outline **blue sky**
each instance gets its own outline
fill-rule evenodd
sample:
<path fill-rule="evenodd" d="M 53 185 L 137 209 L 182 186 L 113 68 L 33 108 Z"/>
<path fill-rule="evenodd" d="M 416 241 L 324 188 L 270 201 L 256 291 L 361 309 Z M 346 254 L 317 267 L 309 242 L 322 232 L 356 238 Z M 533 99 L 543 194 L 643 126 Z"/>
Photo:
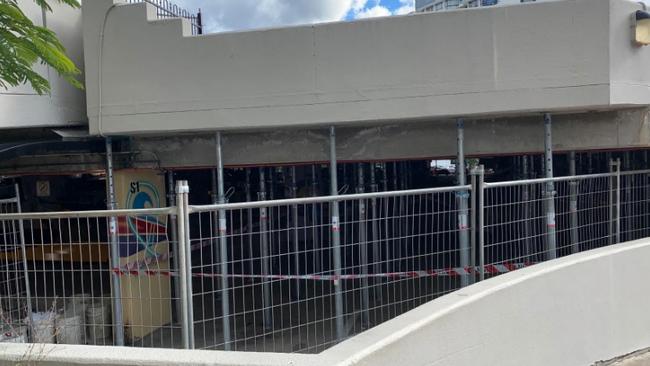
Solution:
<path fill-rule="evenodd" d="M 334 21 L 347 20 L 407 13 L 413 11 L 414 0 L 174 0 L 177 4 L 193 12 L 201 7 L 204 18 L 204 23 L 209 32 L 239 30 Z"/>
<path fill-rule="evenodd" d="M 414 11 L 414 0 L 171 0 L 190 11 L 195 12 L 200 8 L 202 9 L 205 28 L 207 32 L 229 31 L 284 26 L 366 18 L 370 17 L 385 16 L 408 13 Z M 645 0 L 648 4 L 650 0 Z"/>

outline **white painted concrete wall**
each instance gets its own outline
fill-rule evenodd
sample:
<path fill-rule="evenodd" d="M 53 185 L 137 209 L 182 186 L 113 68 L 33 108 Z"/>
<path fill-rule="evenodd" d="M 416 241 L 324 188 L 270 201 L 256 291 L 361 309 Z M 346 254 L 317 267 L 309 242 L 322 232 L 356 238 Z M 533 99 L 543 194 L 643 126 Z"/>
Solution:
<path fill-rule="evenodd" d="M 72 87 L 51 68 L 38 64 L 35 69 L 51 83 L 51 95 L 38 96 L 32 88 L 26 85 L 6 90 L 0 87 L 0 129 L 9 128 L 18 128 L 75 125 L 87 123 L 85 96 L 85 92 Z M 72 8 L 53 2 L 52 7 L 54 12 L 44 14 L 33 0 L 19 0 L 18 3 L 25 13 L 38 25 L 45 25 L 56 33 L 66 49 L 69 56 L 79 68 L 83 70 L 83 56 L 81 26 L 81 10 Z"/>
<path fill-rule="evenodd" d="M 628 0 L 571 0 L 530 4 L 526 6 L 501 6 L 297 27 L 190 37 L 188 23 L 177 20 L 153 21 L 152 11 L 143 4 L 112 6 L 114 0 L 98 0 L 84 3 L 84 38 L 86 54 L 88 112 L 91 132 L 110 134 L 160 133 L 174 131 L 222 130 L 309 126 L 337 123 L 355 124 L 380 121 L 429 120 L 457 116 L 497 116 L 547 111 L 579 111 L 649 105 L 650 96 L 635 91 L 647 91 L 650 72 L 650 49 L 632 49 L 631 40 L 618 43 L 630 36 L 629 17 L 636 4 Z M 105 20 L 100 74 L 100 34 Z M 622 67 L 623 62 L 634 67 Z"/>
<path fill-rule="evenodd" d="M 650 346 L 650 283 L 646 272 L 650 261 L 650 238 L 583 253 L 534 266 L 482 282 L 433 301 L 316 355 L 274 354 L 212 351 L 187 351 L 132 348 L 127 352 L 122 348 L 47 345 L 36 349 L 41 358 L 33 358 L 30 365 L 194 365 L 251 366 L 274 365 L 313 366 L 326 365 L 349 366 L 392 366 L 397 365 L 420 366 L 440 365 L 451 366 L 497 365 L 506 366 L 565 366 L 590 365 L 599 360 L 609 359 Z M 12 366 L 29 355 L 28 345 L 0 344 L 0 366 Z"/>

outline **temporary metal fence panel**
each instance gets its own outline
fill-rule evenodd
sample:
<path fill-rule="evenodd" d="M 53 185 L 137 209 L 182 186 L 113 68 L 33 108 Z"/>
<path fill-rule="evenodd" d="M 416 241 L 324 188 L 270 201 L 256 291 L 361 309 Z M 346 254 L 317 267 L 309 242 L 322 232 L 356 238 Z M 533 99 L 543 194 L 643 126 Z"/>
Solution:
<path fill-rule="evenodd" d="M 14 253 L 19 253 L 21 248 L 21 238 L 22 232 L 20 222 L 15 220 L 0 223 L 0 334 L 4 334 L 0 338 L 12 339 L 16 336 L 21 336 L 23 332 L 19 329 L 15 331 L 11 328 L 12 320 L 21 317 L 26 311 L 27 288 L 26 286 L 24 265 L 20 258 L 15 256 Z M 13 197 L 5 198 L 0 199 L 0 214 L 10 214 L 19 213 L 21 209 L 18 187 L 16 185 L 12 192 Z"/>
<path fill-rule="evenodd" d="M 20 290 L 18 298 L 7 298 L 18 303 L 20 307 L 2 318 L 6 332 L 11 338 L 40 343 L 65 343 L 99 345 L 113 345 L 114 324 L 111 305 L 118 301 L 121 305 L 128 342 L 131 346 L 177 348 L 181 347 L 181 327 L 171 319 L 173 305 L 179 297 L 172 293 L 168 281 L 174 274 L 169 266 L 170 257 L 167 242 L 165 221 L 172 209 L 104 211 L 44 213 L 0 214 L 0 227 L 5 228 L 0 237 L 4 265 L 13 261 L 23 265 L 2 266 L 2 275 L 18 282 L 15 286 L 29 291 Z M 117 218 L 121 263 L 114 267 L 110 261 L 109 228 L 111 216 Z M 111 289 L 111 276 L 118 276 L 122 291 L 119 299 L 113 297 Z M 17 227 L 24 227 L 23 239 L 16 241 Z"/>
<path fill-rule="evenodd" d="M 650 235 L 650 171 L 620 172 L 616 163 L 612 173 L 506 182 L 485 183 L 480 175 L 473 175 L 471 186 L 277 200 L 200 206 L 189 206 L 187 182 L 179 182 L 176 207 L 158 209 L 44 213 L 20 213 L 19 199 L 0 200 L 0 313 L 3 326 L 2 341 L 50 342 L 111 345 L 116 326 L 110 312 L 117 303 L 122 308 L 127 345 L 150 347 L 220 349 L 246 351 L 314 353 L 483 277 L 509 272 L 553 258 Z M 121 263 L 111 263 L 110 222 L 117 221 Z M 176 240 L 167 245 L 168 215 L 175 215 Z M 333 232 L 340 236 L 340 259 L 334 259 Z M 119 278 L 121 297 L 117 298 L 110 282 Z M 554 235 L 555 253 L 550 253 L 549 235 Z M 334 218 L 332 207 L 337 204 L 340 214 Z"/>
<path fill-rule="evenodd" d="M 650 236 L 650 170 L 641 171 L 622 172 L 620 177 L 621 181 L 621 206 L 620 210 L 621 214 L 621 241 L 629 241 Z"/>
<path fill-rule="evenodd" d="M 190 207 L 194 317 L 196 348 L 276 352 L 319 352 L 340 341 L 337 336 L 336 317 L 343 317 L 343 337 L 350 337 L 444 294 L 459 289 L 459 232 L 471 228 L 458 226 L 457 197 L 459 193 L 467 194 L 469 186 L 464 187 L 361 194 L 343 196 Z M 331 232 L 338 230 L 341 237 L 342 275 L 335 274 Z M 342 283 L 343 314 L 336 314 L 334 283 Z M 340 213 L 338 223 L 327 219 L 335 202 L 339 203 Z M 214 220 L 219 210 L 225 211 L 225 220 Z M 230 327 L 229 338 L 224 335 L 224 327 Z M 227 307 L 221 304 L 226 299 L 230 299 Z M 224 252 L 220 247 L 224 242 L 227 247 Z"/>

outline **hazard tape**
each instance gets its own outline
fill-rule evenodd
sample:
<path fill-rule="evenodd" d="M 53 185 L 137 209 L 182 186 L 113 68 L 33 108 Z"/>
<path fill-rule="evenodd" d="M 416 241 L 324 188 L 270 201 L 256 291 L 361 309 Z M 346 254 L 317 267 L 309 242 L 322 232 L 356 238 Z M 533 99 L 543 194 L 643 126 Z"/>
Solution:
<path fill-rule="evenodd" d="M 390 279 L 399 278 L 449 277 L 455 277 L 479 274 L 481 267 L 461 267 L 442 269 L 414 271 L 381 273 L 373 274 L 354 274 L 332 275 L 292 275 L 270 274 L 266 275 L 258 274 L 233 274 L 211 273 L 192 273 L 192 277 L 211 278 L 220 278 L 224 277 L 238 279 L 290 280 L 306 280 L 325 281 L 356 280 L 370 278 L 386 278 Z M 121 276 L 155 276 L 176 277 L 180 276 L 178 272 L 166 270 L 134 269 L 129 270 L 117 268 L 113 268 L 113 272 Z M 503 274 L 534 265 L 534 263 L 504 263 L 484 266 L 486 274 Z"/>

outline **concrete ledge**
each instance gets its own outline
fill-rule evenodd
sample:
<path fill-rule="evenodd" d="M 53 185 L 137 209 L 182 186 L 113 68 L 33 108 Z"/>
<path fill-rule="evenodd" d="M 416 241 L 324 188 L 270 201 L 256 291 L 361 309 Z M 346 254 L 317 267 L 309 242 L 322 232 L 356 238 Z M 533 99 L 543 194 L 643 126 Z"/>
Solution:
<path fill-rule="evenodd" d="M 0 366 L 35 365 L 62 365 L 93 365 L 112 366 L 135 365 L 143 366 L 208 365 L 251 366 L 315 365 L 316 355 L 256 353 L 194 350 L 169 350 L 146 348 L 136 348 L 65 345 L 35 344 L 30 345 L 22 344 L 10 344 L 0 344 Z"/>

